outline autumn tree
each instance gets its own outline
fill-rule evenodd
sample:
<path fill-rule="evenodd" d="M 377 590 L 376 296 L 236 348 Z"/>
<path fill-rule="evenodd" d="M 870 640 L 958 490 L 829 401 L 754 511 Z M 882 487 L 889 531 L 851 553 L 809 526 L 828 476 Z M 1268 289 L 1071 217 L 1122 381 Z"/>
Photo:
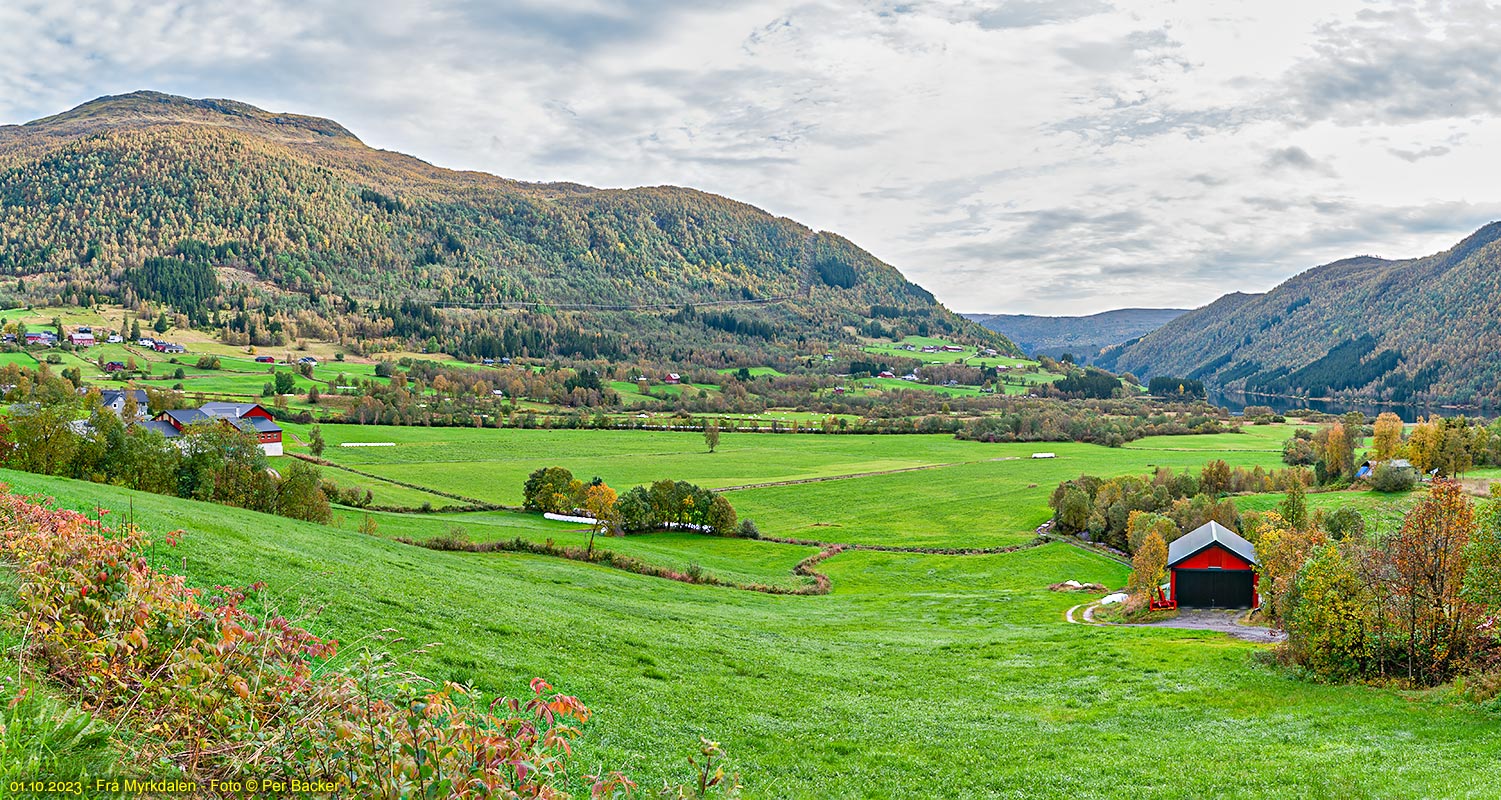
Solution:
<path fill-rule="evenodd" d="M 1402 443 L 1402 435 L 1404 428 L 1401 418 L 1393 412 L 1383 412 L 1377 418 L 1373 427 L 1373 456 L 1375 460 L 1385 461 L 1395 457 Z"/>
<path fill-rule="evenodd" d="M 547 513 L 566 513 L 577 505 L 577 496 L 574 491 L 578 483 L 568 469 L 560 467 L 547 467 L 535 470 L 528 477 L 523 488 L 523 506 L 526 510 Z"/>
<path fill-rule="evenodd" d="M 1058 518 L 1060 526 L 1065 532 L 1079 532 L 1085 530 L 1088 523 L 1091 507 L 1091 501 L 1089 495 L 1081 489 L 1069 487 L 1063 494 L 1058 512 Z"/>
<path fill-rule="evenodd" d="M 738 520 L 736 512 L 731 503 L 723 494 L 715 493 L 705 514 L 705 524 L 715 535 L 729 536 L 735 533 Z"/>
<path fill-rule="evenodd" d="M 19 470 L 43 474 L 61 474 L 68 469 L 78 445 L 78 437 L 70 427 L 77 414 L 77 404 L 69 402 L 33 406 L 11 415 L 11 425 L 15 446 L 11 454 L 10 466 Z"/>
<path fill-rule="evenodd" d="M 720 440 L 720 429 L 718 423 L 710 423 L 705 426 L 703 434 L 707 446 L 710 453 L 714 452 L 718 445 Z"/>
<path fill-rule="evenodd" d="M 281 478 L 275 485 L 274 513 L 286 517 L 320 523 L 326 523 L 333 517 L 329 501 L 321 486 L 320 476 L 317 468 L 303 461 L 292 459 L 281 471 Z"/>
<path fill-rule="evenodd" d="M 321 430 L 321 426 L 316 424 L 310 429 L 309 440 L 309 451 L 316 457 L 321 457 L 326 447 L 326 443 Z"/>
<path fill-rule="evenodd" d="M 1132 564 L 1133 568 L 1128 585 L 1128 592 L 1144 607 L 1165 579 L 1168 553 L 1166 544 L 1161 536 L 1154 530 L 1148 533 L 1133 558 Z"/>
<path fill-rule="evenodd" d="M 1466 548 L 1475 533 L 1474 507 L 1455 481 L 1435 480 L 1429 495 L 1408 513 L 1399 532 L 1389 540 L 1388 547 L 1392 568 L 1392 596 L 1397 608 L 1396 620 L 1405 646 L 1407 678 L 1415 684 L 1428 684 L 1447 678 L 1458 659 L 1466 655 L 1466 645 L 1477 615 L 1476 605 L 1464 596 L 1463 589 L 1467 567 Z"/>
<path fill-rule="evenodd" d="M 1439 461 L 1439 452 L 1442 435 L 1436 420 L 1430 419 L 1421 419 L 1409 433 L 1406 445 L 1407 458 L 1420 473 L 1428 473 L 1435 469 Z"/>
<path fill-rule="evenodd" d="M 1353 475 L 1353 466 L 1354 448 L 1350 433 L 1342 422 L 1336 422 L 1329 426 L 1324 441 L 1322 458 L 1329 481 L 1336 481 Z"/>
<path fill-rule="evenodd" d="M 1181 534 L 1178 525 L 1171 519 L 1160 514 L 1139 510 L 1132 510 L 1128 518 L 1127 529 L 1127 541 L 1130 553 L 1138 552 L 1149 534 L 1155 532 L 1168 544 Z"/>
<path fill-rule="evenodd" d="M 1229 491 L 1230 487 L 1231 469 L 1227 462 L 1221 459 L 1216 459 L 1206 464 L 1200 472 L 1200 487 L 1202 492 L 1209 495 L 1217 495 Z"/>
<path fill-rule="evenodd" d="M 1372 615 L 1377 600 L 1338 544 L 1328 543 L 1313 548 L 1297 575 L 1295 602 L 1284 620 L 1288 635 L 1287 646 L 1295 660 L 1323 676 L 1340 680 L 1360 679 L 1374 671 L 1374 655 L 1378 646 L 1376 626 Z"/>
<path fill-rule="evenodd" d="M 1291 528 L 1295 530 L 1302 530 L 1307 527 L 1309 521 L 1303 481 L 1300 473 L 1291 471 L 1286 474 L 1283 487 L 1286 494 L 1279 507 L 1279 511 L 1284 522 Z"/>
<path fill-rule="evenodd" d="M 1492 615 L 1501 614 L 1501 484 L 1493 483 L 1491 487 L 1492 497 L 1481 507 L 1476 515 L 1476 527 L 1466 550 L 1467 568 L 1464 584 L 1464 592 L 1467 599 L 1483 607 Z"/>
<path fill-rule="evenodd" d="M 601 533 L 609 533 L 619 528 L 621 523 L 621 514 L 618 504 L 618 494 L 614 489 L 603 483 L 595 483 L 587 487 L 584 496 L 584 508 L 594 520 L 590 528 L 588 551 L 591 556 L 595 537 Z"/>
<path fill-rule="evenodd" d="M 1262 600 L 1262 612 L 1272 621 L 1281 622 L 1287 619 L 1293 604 L 1293 595 L 1298 574 L 1311 550 L 1325 542 L 1323 532 L 1316 530 L 1304 530 L 1291 525 L 1275 514 L 1268 514 L 1262 519 L 1263 524 L 1256 544 L 1258 583 L 1258 591 Z"/>

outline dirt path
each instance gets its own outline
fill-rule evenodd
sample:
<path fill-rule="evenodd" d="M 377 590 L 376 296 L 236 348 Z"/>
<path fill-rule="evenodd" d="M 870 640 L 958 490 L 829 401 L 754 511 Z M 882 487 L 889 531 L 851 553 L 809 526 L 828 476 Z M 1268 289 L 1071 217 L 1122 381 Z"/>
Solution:
<path fill-rule="evenodd" d="M 1069 623 L 1108 627 L 1151 627 L 1211 631 L 1223 633 L 1248 641 L 1260 643 L 1277 643 L 1287 639 L 1285 632 L 1264 627 L 1243 624 L 1239 621 L 1243 612 L 1231 610 L 1203 609 L 1182 609 L 1175 618 L 1146 623 L 1109 623 L 1097 621 L 1094 617 L 1094 612 L 1099 606 L 1098 601 L 1074 606 L 1065 611 L 1065 618 Z"/>

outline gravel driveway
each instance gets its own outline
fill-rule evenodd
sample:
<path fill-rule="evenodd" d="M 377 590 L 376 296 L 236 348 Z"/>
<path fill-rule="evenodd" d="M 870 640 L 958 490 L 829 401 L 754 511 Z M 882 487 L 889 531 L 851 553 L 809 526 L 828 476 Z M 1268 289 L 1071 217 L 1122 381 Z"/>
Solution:
<path fill-rule="evenodd" d="M 1199 609 L 1182 609 L 1176 618 L 1143 624 L 1143 626 L 1167 627 L 1194 630 L 1206 630 L 1222 632 L 1240 638 L 1257 642 L 1279 642 L 1286 639 L 1286 633 L 1265 627 L 1242 625 L 1235 622 L 1244 612 L 1229 610 Z"/>
<path fill-rule="evenodd" d="M 1245 612 L 1232 610 L 1198 609 L 1182 609 L 1176 618 L 1154 622 L 1120 625 L 1124 627 L 1161 627 L 1194 630 L 1206 630 L 1220 632 L 1249 641 L 1265 643 L 1281 642 L 1287 638 L 1284 632 L 1258 626 L 1240 625 L 1236 620 Z M 1085 609 L 1083 617 L 1087 623 L 1098 624 L 1093 617 L 1093 607 Z"/>

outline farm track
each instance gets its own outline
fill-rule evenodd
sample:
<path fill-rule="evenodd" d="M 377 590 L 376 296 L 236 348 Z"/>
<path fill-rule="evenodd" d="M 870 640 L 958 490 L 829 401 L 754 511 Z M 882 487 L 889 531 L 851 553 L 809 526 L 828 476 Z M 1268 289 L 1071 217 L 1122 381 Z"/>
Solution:
<path fill-rule="evenodd" d="M 1051 540 L 1062 542 L 1086 551 L 1112 560 L 1127 566 L 1132 566 L 1132 561 L 1128 558 L 1103 549 L 1092 547 L 1069 536 L 1050 537 Z"/>
<path fill-rule="evenodd" d="M 833 549 L 932 555 L 990 555 L 1014 552 L 1046 544 L 1049 540 L 1040 536 L 1030 541 L 1020 544 L 986 548 L 947 548 L 824 542 L 815 540 L 762 536 L 759 540 L 782 544 L 818 547 L 826 550 Z"/>
<path fill-rule="evenodd" d="M 979 460 L 923 465 L 885 470 L 777 481 L 716 488 L 710 491 L 717 492 L 725 492 L 816 483 L 919 471 L 994 462 L 1023 460 L 1014 456 Z"/>
<path fill-rule="evenodd" d="M 457 494 L 446 492 L 369 473 L 323 459 L 308 455 L 293 453 L 289 456 L 314 464 L 342 470 L 356 475 L 437 496 L 460 501 L 470 506 L 472 510 L 505 510 L 509 511 L 520 510 L 513 507 L 491 503 Z"/>

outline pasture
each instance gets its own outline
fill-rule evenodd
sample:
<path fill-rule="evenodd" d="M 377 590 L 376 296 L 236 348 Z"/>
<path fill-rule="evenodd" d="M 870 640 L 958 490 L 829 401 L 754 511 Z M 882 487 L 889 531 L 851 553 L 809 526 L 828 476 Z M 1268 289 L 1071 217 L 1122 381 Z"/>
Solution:
<path fill-rule="evenodd" d="M 1120 586 L 1126 567 L 1061 543 L 987 556 L 942 556 L 851 551 L 822 562 L 835 587 L 827 596 L 787 597 L 677 583 L 547 557 L 429 551 L 389 540 L 403 526 L 463 525 L 473 535 L 566 536 L 536 518 L 513 515 L 381 519 L 380 536 L 358 534 L 345 514 L 340 527 L 320 526 L 199 503 L 14 472 L 0 473 L 17 491 L 50 493 L 75 509 L 134 507 L 138 522 L 153 530 L 188 529 L 180 546 L 151 553 L 160 565 L 187 572 L 193 585 L 268 583 L 255 604 L 300 618 L 314 631 L 345 641 L 343 660 L 364 647 L 391 648 L 420 675 L 469 683 L 484 693 L 519 692 L 536 675 L 583 699 L 595 712 L 577 749 L 574 774 L 598 768 L 625 768 L 646 788 L 689 777 L 685 759 L 703 735 L 719 740 L 751 798 L 908 797 L 1118 797 L 1125 786 L 1133 797 L 1486 797 L 1494 792 L 1494 765 L 1501 756 L 1501 723 L 1450 702 L 1443 690 L 1419 693 L 1309 683 L 1255 658 L 1258 647 L 1213 633 L 1068 625 L 1062 613 L 1080 597 L 1045 590 L 1064 577 Z M 686 535 L 636 537 L 631 544 L 755 574 L 781 573 L 807 549 Z"/>
<path fill-rule="evenodd" d="M 585 481 L 597 476 L 620 490 L 662 479 L 687 480 L 710 488 L 725 489 L 742 517 L 754 518 L 768 535 L 836 542 L 941 547 L 996 547 L 1030 540 L 1032 530 L 1052 515 L 1046 502 L 1057 483 L 1084 473 L 1108 476 L 1151 472 L 1156 466 L 1196 469 L 1209 459 L 1205 451 L 1180 447 L 1166 448 L 1197 437 L 1156 437 L 1150 446 L 1129 449 L 1070 443 L 983 443 L 962 441 L 945 434 L 889 436 L 723 433 L 718 450 L 709 454 L 700 433 L 568 430 L 379 428 L 349 425 L 325 425 L 326 459 L 392 480 L 448 491 L 490 503 L 519 505 L 525 475 L 542 465 L 564 466 Z M 1215 451 L 1234 466 L 1280 467 L 1280 455 L 1248 441 L 1246 449 Z M 392 441 L 396 447 L 342 448 L 339 442 Z M 1054 459 L 1030 459 L 1036 452 L 1054 452 Z M 343 472 L 329 475 L 343 482 Z"/>

